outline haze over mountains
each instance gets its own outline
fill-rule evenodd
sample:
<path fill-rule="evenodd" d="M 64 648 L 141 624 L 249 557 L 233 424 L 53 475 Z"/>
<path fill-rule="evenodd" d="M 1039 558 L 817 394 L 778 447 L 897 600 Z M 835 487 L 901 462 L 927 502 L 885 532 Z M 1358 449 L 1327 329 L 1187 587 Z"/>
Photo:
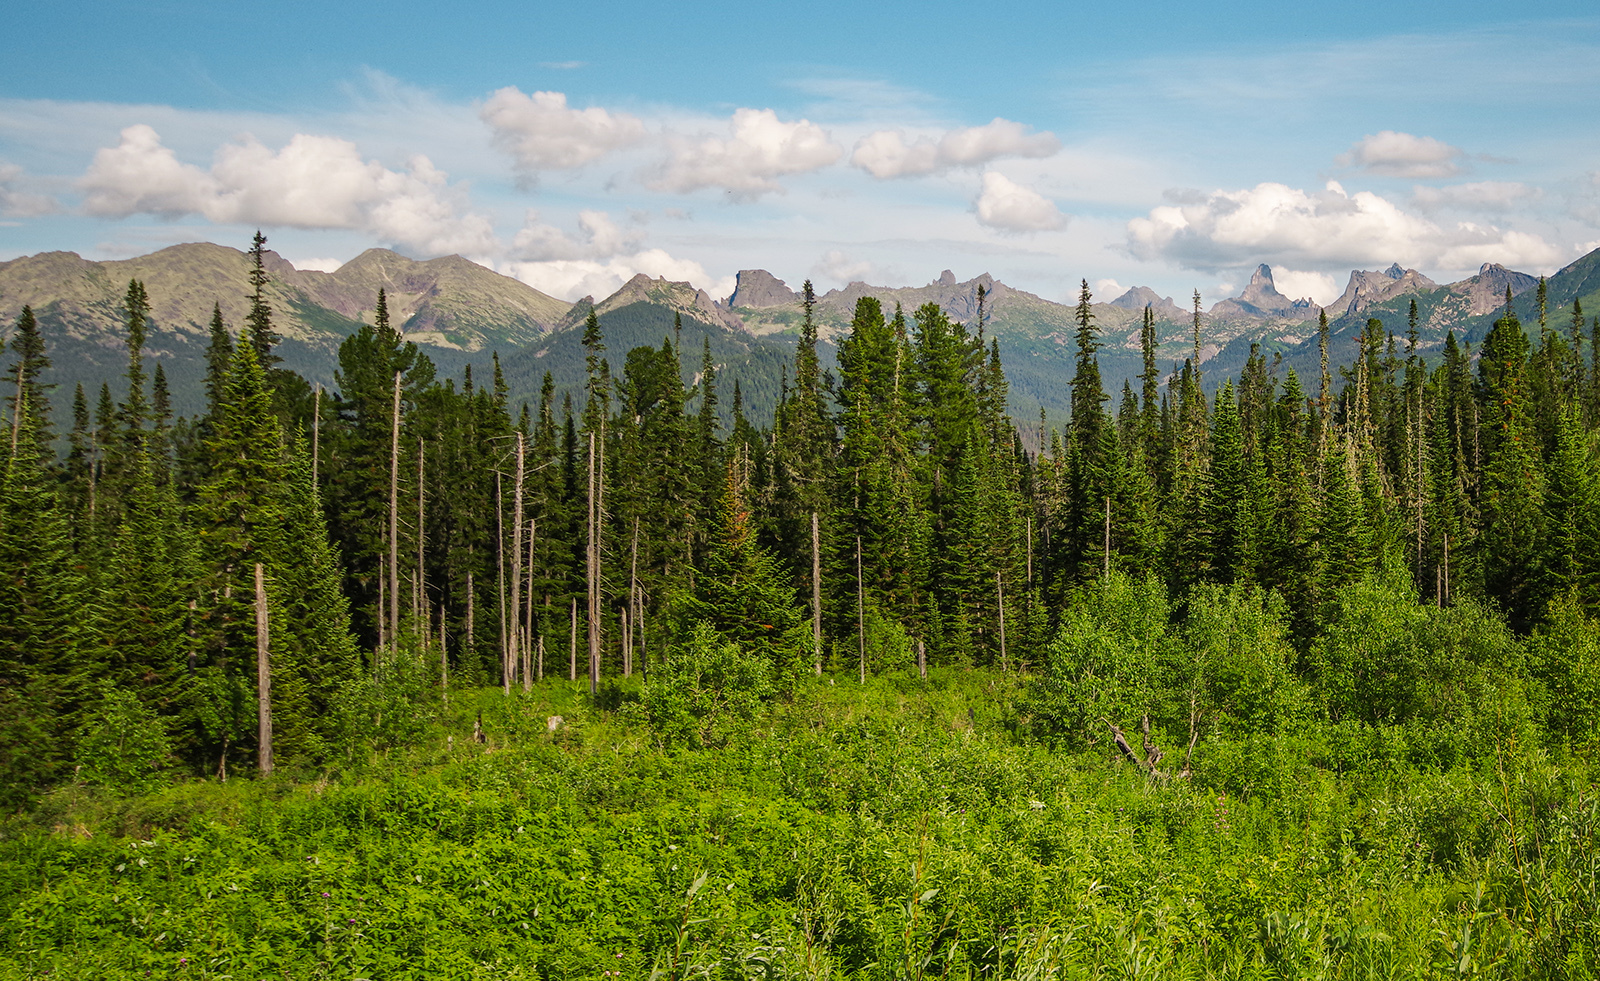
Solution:
<path fill-rule="evenodd" d="M 777 399 L 803 315 L 799 291 L 765 269 L 741 270 L 731 297 L 719 301 L 693 285 L 637 275 L 608 298 L 564 302 L 456 255 L 420 262 L 372 248 L 331 273 L 297 269 L 274 253 L 267 253 L 268 291 L 286 365 L 318 384 L 333 385 L 338 344 L 371 317 L 379 288 L 386 290 L 392 320 L 451 376 L 470 363 L 486 374 L 491 352 L 499 352 L 515 400 L 533 399 L 547 369 L 562 389 L 582 384 L 582 351 L 576 338 L 591 308 L 599 315 L 615 373 L 634 345 L 660 345 L 678 322 L 684 374 L 695 377 L 706 344 L 723 375 L 724 393 L 739 379 L 750 414 L 760 419 Z M 129 260 L 95 262 L 61 251 L 0 262 L 0 336 L 8 337 L 24 304 L 33 306 L 51 350 L 58 417 L 76 382 L 92 390 L 125 370 L 122 296 L 130 277 L 142 280 L 152 303 L 151 357 L 163 360 L 181 414 L 198 411 L 198 386 L 213 304 L 235 331 L 246 315 L 248 258 L 235 248 L 195 242 Z M 1217 301 L 1200 315 L 1201 357 L 1211 384 L 1238 372 L 1253 345 L 1302 373 L 1314 362 L 1318 309 L 1330 317 L 1336 359 L 1352 344 L 1368 317 L 1379 317 L 1394 334 L 1404 334 L 1408 304 L 1417 301 L 1421 349 L 1436 349 L 1449 329 L 1475 342 L 1502 308 L 1508 287 L 1525 322 L 1537 319 L 1530 300 L 1537 278 L 1490 263 L 1468 280 L 1442 285 L 1396 263 L 1383 271 L 1354 270 L 1341 297 L 1325 307 L 1278 292 L 1269 265 L 1260 265 L 1239 295 Z M 985 274 L 962 281 L 948 270 L 922 287 L 887 287 L 858 282 L 818 295 L 815 310 L 826 365 L 861 296 L 878 297 L 888 315 L 932 302 L 999 345 L 1011 384 L 1012 409 L 1019 418 L 1065 417 L 1073 362 L 1074 307 L 1018 290 Z M 1140 368 L 1138 326 L 1147 304 L 1157 320 L 1162 368 L 1173 367 L 1193 351 L 1193 310 L 1143 286 L 1092 305 L 1103 340 L 1100 359 L 1107 392 L 1113 397 Z M 1573 298 L 1600 311 L 1600 256 L 1598 249 L 1549 278 L 1550 318 L 1565 324 Z M 978 325 L 978 287 L 986 294 L 983 322 Z"/>

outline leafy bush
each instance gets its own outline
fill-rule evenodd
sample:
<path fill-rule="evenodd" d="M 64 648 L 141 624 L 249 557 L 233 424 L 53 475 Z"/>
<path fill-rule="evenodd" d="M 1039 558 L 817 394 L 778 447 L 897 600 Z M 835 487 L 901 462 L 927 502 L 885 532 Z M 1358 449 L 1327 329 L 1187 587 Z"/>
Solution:
<path fill-rule="evenodd" d="M 1078 746 L 1095 745 L 1106 736 L 1106 720 L 1127 725 L 1149 712 L 1159 724 L 1173 715 L 1172 683 L 1181 670 L 1181 648 L 1168 629 L 1170 609 L 1164 585 L 1153 576 L 1139 581 L 1117 571 L 1085 588 L 1064 611 L 1056 638 L 1047 649 L 1041 675 L 1031 687 L 1024 705 L 1033 729 L 1041 735 Z M 1181 712 L 1187 721 L 1186 705 Z"/>
<path fill-rule="evenodd" d="M 686 640 L 671 646 L 653 662 L 639 698 L 646 716 L 668 742 L 692 745 L 722 745 L 741 722 L 747 722 L 776 690 L 771 666 L 766 659 L 746 654 L 732 641 L 725 640 L 710 623 L 696 622 Z"/>
<path fill-rule="evenodd" d="M 1551 604 L 1546 622 L 1529 640 L 1529 669 L 1538 687 L 1539 710 L 1550 744 L 1585 754 L 1593 754 L 1600 746 L 1600 621 L 1588 615 L 1576 598 L 1570 595 L 1558 598 Z"/>
<path fill-rule="evenodd" d="M 80 776 L 90 783 L 113 789 L 137 793 L 147 791 L 161 780 L 163 772 L 171 763 L 172 749 L 168 721 L 145 706 L 133 692 L 107 685 L 103 688 L 100 701 L 78 743 L 77 758 Z"/>
<path fill-rule="evenodd" d="M 1306 709 L 1304 690 L 1292 670 L 1296 655 L 1290 644 L 1287 608 L 1278 596 L 1246 583 L 1226 587 L 1203 583 L 1190 591 L 1182 636 L 1192 656 L 1186 667 L 1192 674 L 1191 686 L 1200 709 L 1229 733 L 1274 733 L 1283 722 L 1302 717 Z"/>
<path fill-rule="evenodd" d="M 1329 722 L 1371 726 L 1398 726 L 1411 759 L 1420 764 L 1446 767 L 1493 753 L 1508 741 L 1528 742 L 1532 716 L 1522 687 L 1523 649 L 1500 618 L 1472 600 L 1441 608 L 1419 604 L 1409 585 L 1398 577 L 1366 578 L 1339 591 L 1324 632 L 1313 642 L 1309 656 L 1314 691 Z"/>

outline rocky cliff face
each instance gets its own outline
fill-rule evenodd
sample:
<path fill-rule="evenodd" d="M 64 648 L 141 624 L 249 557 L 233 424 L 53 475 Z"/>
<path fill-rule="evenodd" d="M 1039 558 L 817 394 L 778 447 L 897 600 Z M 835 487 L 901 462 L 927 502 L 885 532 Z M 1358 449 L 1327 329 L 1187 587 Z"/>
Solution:
<path fill-rule="evenodd" d="M 1115 299 L 1110 301 L 1111 306 L 1135 311 L 1141 314 L 1148 304 L 1157 319 L 1181 320 L 1189 314 L 1175 303 L 1172 297 L 1161 298 L 1153 289 L 1141 286 L 1131 288 Z"/>
<path fill-rule="evenodd" d="M 1308 299 L 1292 300 L 1276 290 L 1270 266 L 1263 264 L 1257 267 L 1249 283 L 1239 297 L 1221 301 L 1210 309 L 1211 316 L 1218 319 L 1243 318 L 1277 318 L 1304 320 L 1316 316 L 1317 306 Z"/>
<path fill-rule="evenodd" d="M 1344 292 L 1339 299 L 1328 305 L 1325 310 L 1330 320 L 1347 315 L 1358 315 L 1373 305 L 1386 302 L 1407 292 L 1422 292 L 1437 289 L 1438 284 L 1414 269 L 1405 269 L 1395 262 L 1388 269 L 1380 271 L 1353 270 Z"/>
<path fill-rule="evenodd" d="M 419 262 L 386 250 L 371 249 L 332 273 L 298 269 L 272 251 L 263 256 L 269 282 L 266 290 L 277 330 L 287 338 L 322 347 L 333 346 L 360 321 L 370 322 L 379 288 L 385 288 L 392 322 L 419 343 L 468 350 L 524 344 L 545 333 L 570 309 L 568 304 L 456 255 Z M 52 314 L 52 320 L 75 336 L 114 347 L 123 345 L 121 300 L 130 279 L 142 280 L 152 304 L 152 353 L 161 354 L 163 332 L 202 337 L 207 334 L 214 304 L 236 331 L 248 311 L 249 258 L 239 250 L 208 243 L 189 243 L 130 260 L 94 262 L 70 253 L 45 253 L 0 264 L 0 321 L 12 322 L 24 304 Z"/>
<path fill-rule="evenodd" d="M 595 305 L 588 297 L 575 304 L 556 329 L 564 329 L 586 320 L 590 307 L 602 319 L 608 312 L 641 303 L 665 307 L 681 313 L 685 318 L 741 332 L 748 332 L 744 322 L 727 307 L 713 300 L 707 292 L 688 283 L 668 281 L 663 278 L 652 279 L 641 272 L 627 282 L 615 293 Z"/>
<path fill-rule="evenodd" d="M 1531 275 L 1507 269 L 1503 265 L 1484 263 L 1477 275 L 1450 287 L 1452 292 L 1465 297 L 1468 302 L 1467 310 L 1470 315 L 1477 316 L 1496 312 L 1504 306 L 1507 289 L 1515 296 L 1537 285 L 1538 279 Z"/>
<path fill-rule="evenodd" d="M 786 284 L 764 269 L 740 270 L 736 277 L 736 287 L 727 304 L 731 308 L 743 307 L 760 309 L 782 306 L 801 301 L 801 294 L 787 288 Z"/>

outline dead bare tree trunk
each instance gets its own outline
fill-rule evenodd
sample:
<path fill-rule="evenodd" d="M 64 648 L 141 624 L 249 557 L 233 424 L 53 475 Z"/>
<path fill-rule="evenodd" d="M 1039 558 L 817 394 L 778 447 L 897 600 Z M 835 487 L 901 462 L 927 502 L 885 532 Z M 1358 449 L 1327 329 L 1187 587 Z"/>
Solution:
<path fill-rule="evenodd" d="M 11 438 L 11 459 L 15 460 L 18 450 L 21 421 L 25 405 L 24 370 L 24 359 L 18 362 L 17 368 L 16 395 L 14 399 L 13 414 L 13 424 Z"/>
<path fill-rule="evenodd" d="M 522 672 L 524 691 L 531 691 L 533 684 L 532 670 L 533 650 L 533 639 L 535 616 L 535 605 L 534 601 L 536 586 L 534 574 L 535 554 L 534 544 L 536 537 L 537 519 L 529 519 L 527 558 L 527 584 L 525 598 L 525 618 L 526 626 L 522 646 L 522 655 L 523 659 Z"/>
<path fill-rule="evenodd" d="M 312 481 L 314 493 L 318 490 L 319 456 L 320 415 L 321 384 L 317 384 L 314 394 L 314 401 L 312 425 Z"/>
<path fill-rule="evenodd" d="M 387 623 L 388 617 L 386 592 L 387 573 L 380 567 L 379 588 L 378 647 L 380 651 L 387 645 Z"/>
<path fill-rule="evenodd" d="M 624 675 L 630 678 L 633 672 L 633 650 L 636 637 L 633 627 L 639 592 L 637 571 L 638 554 L 639 518 L 635 514 L 630 552 L 630 573 L 629 594 L 624 623 L 629 627 L 625 646 Z"/>
<path fill-rule="evenodd" d="M 1027 517 L 1026 534 L 1026 582 L 1027 588 L 1031 591 L 1033 585 L 1032 564 L 1032 516 Z"/>
<path fill-rule="evenodd" d="M 919 637 L 917 641 L 917 664 L 920 678 L 925 681 L 927 677 L 927 668 L 924 638 Z"/>
<path fill-rule="evenodd" d="M 394 375 L 391 426 L 390 490 L 389 511 L 389 573 L 388 586 L 390 613 L 389 624 L 389 635 L 391 643 L 398 643 L 400 611 L 400 598 L 398 564 L 398 493 L 400 412 L 401 396 L 401 374 L 398 370 Z"/>
<path fill-rule="evenodd" d="M 263 565 L 257 561 L 254 567 L 258 693 L 258 754 L 259 768 L 262 773 L 271 773 L 274 769 L 272 742 L 273 732 L 271 714 L 271 680 L 268 608 Z"/>
<path fill-rule="evenodd" d="M 506 608 L 504 545 L 504 515 L 501 476 L 497 471 L 496 477 L 497 535 L 496 542 L 499 642 L 503 681 L 503 694 L 508 696 L 510 689 L 508 622 Z"/>
<path fill-rule="evenodd" d="M 1443 547 L 1444 551 L 1443 560 L 1443 580 L 1444 602 L 1449 602 L 1451 586 L 1449 560 L 1450 556 L 1450 542 L 1448 534 L 1443 534 Z"/>
<path fill-rule="evenodd" d="M 520 665 L 520 641 L 522 632 L 521 609 L 521 595 L 523 548 L 523 533 L 522 522 L 525 473 L 525 436 L 519 431 L 516 435 L 516 467 L 514 483 L 512 517 L 513 533 L 511 567 L 509 626 L 509 643 L 507 659 L 507 691 Z"/>
<path fill-rule="evenodd" d="M 864 623 L 864 590 L 862 572 L 862 561 L 861 538 L 857 534 L 856 539 L 856 560 L 858 607 L 858 658 L 859 680 L 863 685 L 865 681 L 865 646 Z"/>
<path fill-rule="evenodd" d="M 466 573 L 466 602 L 465 637 L 462 650 L 467 654 L 475 653 L 475 593 L 472 570 L 469 568 Z"/>
<path fill-rule="evenodd" d="M 1110 545 L 1111 535 L 1111 499 L 1109 495 L 1105 499 L 1104 524 L 1103 569 L 1103 576 L 1109 576 Z"/>
<path fill-rule="evenodd" d="M 603 502 L 603 442 L 597 441 L 595 433 L 591 432 L 589 442 L 589 489 L 588 580 L 587 626 L 589 687 L 591 696 L 597 694 L 600 669 L 601 642 L 600 623 L 600 565 L 601 559 L 600 536 Z"/>
<path fill-rule="evenodd" d="M 446 610 L 442 603 L 439 609 L 439 642 L 441 677 L 441 688 L 444 692 L 448 693 L 448 662 L 446 628 Z"/>
<path fill-rule="evenodd" d="M 424 640 L 424 648 L 431 633 L 427 620 L 432 607 L 427 598 L 425 571 L 425 491 L 424 483 L 425 471 L 424 459 L 425 455 L 425 442 L 419 438 L 418 445 L 417 523 L 416 574 L 416 600 L 414 605 L 419 614 L 418 628 Z"/>
<path fill-rule="evenodd" d="M 571 632 L 569 646 L 570 661 L 569 672 L 569 681 L 576 681 L 577 632 L 578 618 L 576 596 L 571 598 Z"/>
<path fill-rule="evenodd" d="M 1002 578 L 999 570 L 996 570 L 996 581 L 998 616 L 998 634 L 1003 673 L 1009 673 L 1009 664 L 1006 646 L 1005 625 L 1005 613 Z"/>
<path fill-rule="evenodd" d="M 1150 777 L 1158 780 L 1189 779 L 1192 775 L 1192 756 L 1199 734 L 1203 715 L 1191 694 L 1190 736 L 1182 769 L 1174 773 L 1169 773 L 1160 769 L 1159 765 L 1165 755 L 1151 739 L 1149 713 L 1144 714 L 1141 721 L 1142 745 L 1142 754 L 1134 752 L 1121 728 L 1108 720 L 1102 719 L 1112 732 L 1113 742 L 1128 760 L 1138 766 Z"/>
<path fill-rule="evenodd" d="M 811 518 L 812 560 L 812 598 L 814 666 L 816 675 L 820 676 L 822 672 L 822 638 L 820 576 L 820 545 L 819 520 L 817 512 L 813 510 Z"/>

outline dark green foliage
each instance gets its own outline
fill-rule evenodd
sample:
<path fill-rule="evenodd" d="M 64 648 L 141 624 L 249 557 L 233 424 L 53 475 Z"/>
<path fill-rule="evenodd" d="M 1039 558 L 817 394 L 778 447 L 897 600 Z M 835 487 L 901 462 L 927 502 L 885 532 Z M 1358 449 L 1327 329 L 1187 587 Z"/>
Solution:
<path fill-rule="evenodd" d="M 684 595 L 676 615 L 683 643 L 701 622 L 709 626 L 722 640 L 734 644 L 743 656 L 764 663 L 763 675 L 781 691 L 789 688 L 806 663 L 809 644 L 805 642 L 801 613 L 793 591 L 773 556 L 757 543 L 751 514 L 744 500 L 740 464 L 737 458 L 730 464 L 717 529 L 703 568 L 696 577 L 692 593 Z"/>
<path fill-rule="evenodd" d="M 0 794 L 9 806 L 60 778 L 73 753 L 76 725 L 100 654 L 94 636 L 97 609 L 82 571 L 74 559 L 67 520 L 57 496 L 55 482 L 43 465 L 30 415 L 23 413 L 17 451 L 9 460 L 0 487 L 0 724 Z"/>

